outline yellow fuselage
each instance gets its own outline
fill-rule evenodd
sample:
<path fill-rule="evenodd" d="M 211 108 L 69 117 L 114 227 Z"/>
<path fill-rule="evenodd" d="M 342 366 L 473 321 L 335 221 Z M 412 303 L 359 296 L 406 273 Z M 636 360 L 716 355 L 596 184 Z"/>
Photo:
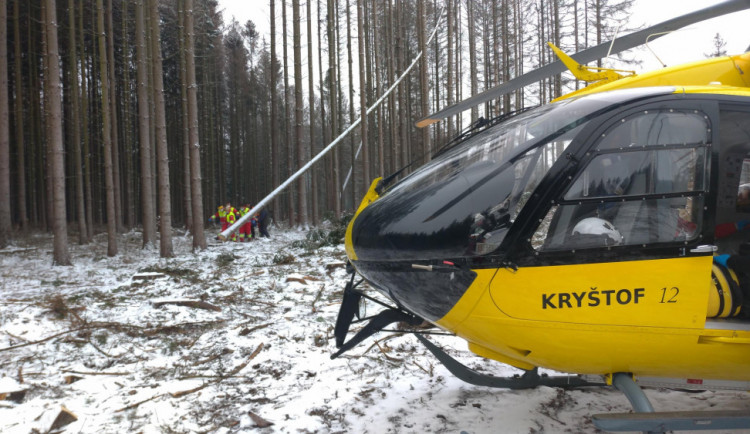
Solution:
<path fill-rule="evenodd" d="M 541 366 L 567 372 L 602 374 L 617 372 L 632 372 L 642 376 L 750 380 L 750 331 L 732 330 L 732 322 L 708 322 L 713 325 L 724 324 L 728 329 L 706 328 L 706 306 L 709 298 L 711 257 L 701 257 L 609 263 L 521 268 L 515 272 L 506 269 L 492 270 L 475 270 L 479 276 L 453 309 L 436 323 L 467 340 L 472 351 L 479 355 L 525 369 Z"/>
<path fill-rule="evenodd" d="M 605 374 L 625 371 L 641 376 L 750 381 L 750 322 L 739 320 L 706 320 L 711 280 L 712 257 L 708 255 L 632 261 L 521 267 L 515 271 L 509 268 L 484 268 L 472 269 L 478 276 L 448 313 L 433 322 L 467 340 L 471 352 L 524 369 L 539 367 L 584 374 Z M 562 98 L 625 88 L 672 86 L 675 93 L 693 93 L 749 96 L 750 53 L 708 60 L 622 79 L 569 94 Z M 350 226 L 347 236 L 347 253 L 356 268 L 358 259 L 353 245 Z M 372 187 L 357 213 L 378 198 Z"/>

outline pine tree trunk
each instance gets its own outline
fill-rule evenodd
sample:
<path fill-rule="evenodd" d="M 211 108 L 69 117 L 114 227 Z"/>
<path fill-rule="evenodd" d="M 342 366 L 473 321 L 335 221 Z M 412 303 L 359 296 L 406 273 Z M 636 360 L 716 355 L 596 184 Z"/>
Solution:
<path fill-rule="evenodd" d="M 11 224 L 10 197 L 10 149 L 9 126 L 8 84 L 7 51 L 7 5 L 6 0 L 0 0 L 0 249 L 8 246 L 10 242 Z"/>
<path fill-rule="evenodd" d="M 106 196 L 107 229 L 108 237 L 108 246 L 107 255 L 111 257 L 117 255 L 117 237 L 114 187 L 113 172 L 111 130 L 111 120 L 112 114 L 110 111 L 109 91 L 110 85 L 109 80 L 107 60 L 106 32 L 104 26 L 104 15 L 103 0 L 97 0 L 97 18 L 100 70 L 100 80 L 102 84 L 102 90 L 101 94 L 102 102 L 102 123 L 103 131 L 102 135 L 104 159 L 104 172 Z"/>
<path fill-rule="evenodd" d="M 454 37 L 454 11 L 453 0 L 447 0 L 447 75 L 447 106 L 452 106 L 454 102 L 453 98 L 455 85 L 454 82 Z M 447 119 L 448 139 L 449 141 L 455 136 L 454 121 L 454 117 L 452 116 Z"/>
<path fill-rule="evenodd" d="M 500 36 L 499 29 L 502 23 L 502 17 L 499 15 L 500 13 L 497 0 L 493 0 L 491 3 L 492 11 L 492 56 L 491 63 L 493 67 L 493 81 L 492 86 L 498 85 L 501 81 L 500 69 L 502 63 L 500 53 Z M 495 107 L 493 113 L 494 117 L 500 114 L 502 109 L 502 98 L 497 98 L 495 101 Z"/>
<path fill-rule="evenodd" d="M 287 25 L 287 13 L 286 0 L 281 0 L 282 12 L 282 40 L 283 62 L 284 98 L 284 117 L 283 115 L 284 129 L 285 147 L 287 151 L 286 166 L 286 176 L 290 175 L 294 166 L 294 148 L 291 136 L 291 120 L 289 111 L 291 103 L 289 83 L 288 62 Z M 294 195 L 294 187 L 287 189 L 288 219 L 290 226 L 296 223 L 296 215 Z"/>
<path fill-rule="evenodd" d="M 51 105 L 49 100 L 50 92 L 48 86 L 49 76 L 50 72 L 49 65 L 48 45 L 49 43 L 47 35 L 48 28 L 47 24 L 48 18 L 46 14 L 47 4 L 45 0 L 40 10 L 43 25 L 42 38 L 42 69 L 44 72 L 44 85 L 45 91 L 42 99 L 43 115 L 41 120 L 44 130 L 44 140 L 39 142 L 44 147 L 39 154 L 40 159 L 39 164 L 39 172 L 44 179 L 44 205 L 39 207 L 44 211 L 43 220 L 47 231 L 54 231 L 55 217 L 54 207 L 53 172 L 54 157 L 53 152 L 55 139 L 51 136 L 53 135 L 50 109 Z M 59 73 L 57 79 L 59 83 Z M 45 157 L 41 158 L 43 154 Z"/>
<path fill-rule="evenodd" d="M 129 229 L 136 225 L 136 211 L 139 205 L 135 192 L 138 177 L 134 165 L 134 157 L 135 149 L 134 136 L 132 128 L 132 92 L 133 86 L 130 73 L 131 58 L 129 26 L 129 8 L 130 2 L 122 2 L 122 36 L 123 46 L 121 51 L 122 55 L 123 75 L 124 89 L 121 91 L 124 102 L 123 111 L 123 139 L 124 161 L 123 166 L 125 173 L 125 179 L 126 183 L 125 192 L 126 197 L 123 216 L 125 227 Z"/>
<path fill-rule="evenodd" d="M 593 0 L 595 12 L 595 21 L 596 41 L 596 45 L 600 45 L 602 42 L 602 32 L 603 28 L 602 21 L 602 9 L 601 0 Z M 597 67 L 602 68 L 602 59 L 597 59 Z"/>
<path fill-rule="evenodd" d="M 29 203 L 31 207 L 29 211 L 30 219 L 31 223 L 38 225 L 41 220 L 40 202 L 40 198 L 42 190 L 37 162 L 42 149 L 41 140 L 41 134 L 42 128 L 40 95 L 42 91 L 39 79 L 37 56 L 27 56 L 27 66 L 29 71 L 34 71 L 29 78 L 29 90 L 28 94 L 31 102 L 29 109 L 29 124 L 30 124 L 28 165 L 29 193 Z M 29 10 L 26 23 L 27 31 L 28 51 L 33 52 L 37 50 L 36 38 L 32 37 L 32 29 L 37 29 L 41 26 L 32 25 L 32 14 Z"/>
<path fill-rule="evenodd" d="M 381 57 L 382 55 L 377 32 L 380 28 L 378 17 L 377 5 L 379 4 L 378 0 L 372 0 L 372 28 L 374 29 L 373 46 L 373 53 L 375 64 L 375 90 L 376 98 L 380 98 L 383 87 L 383 76 L 381 68 Z M 383 109 L 383 105 L 379 104 L 377 108 L 376 113 L 378 132 L 378 145 L 377 149 L 378 155 L 378 167 L 377 174 L 382 177 L 385 176 L 384 136 L 383 121 L 384 123 Z"/>
<path fill-rule="evenodd" d="M 144 0 L 138 0 L 136 4 L 136 39 L 137 61 L 137 85 L 139 128 L 141 180 L 141 198 L 143 235 L 143 247 L 155 243 L 155 218 L 152 198 L 153 194 L 152 187 L 151 137 L 150 132 L 150 114 L 148 92 L 147 51 L 145 34 L 146 30 L 144 22 L 145 18 L 145 11 Z"/>
<path fill-rule="evenodd" d="M 188 231 L 192 231 L 193 224 L 192 205 L 190 178 L 190 162 L 189 129 L 187 121 L 188 115 L 187 89 L 185 76 L 186 72 L 185 33 L 184 18 L 185 14 L 184 7 L 184 0 L 178 0 L 178 33 L 180 56 L 180 67 L 179 71 L 181 84 L 180 88 L 181 102 L 182 125 L 183 155 L 183 203 L 185 216 L 186 228 Z"/>
<path fill-rule="evenodd" d="M 375 99 L 374 94 L 373 82 L 377 80 L 375 75 L 372 56 L 373 55 L 372 38 L 371 21 L 373 17 L 370 9 L 369 0 L 362 0 L 363 20 L 364 48 L 366 77 L 365 84 L 366 107 L 372 104 Z M 374 129 L 374 125 L 371 121 L 373 117 L 368 120 L 368 125 L 366 137 L 367 139 L 363 144 L 363 151 L 367 150 L 367 169 L 363 193 L 366 192 L 371 182 L 372 173 L 374 168 L 373 163 L 375 155 L 372 153 L 377 150 L 372 147 L 375 138 Z"/>
<path fill-rule="evenodd" d="M 78 38 L 81 51 L 80 55 L 81 75 L 81 100 L 83 143 L 84 185 L 84 189 L 86 208 L 87 244 L 93 239 L 93 205 L 92 172 L 91 165 L 92 161 L 90 149 L 89 100 L 88 94 L 89 90 L 88 81 L 89 73 L 86 61 L 86 57 L 84 40 L 84 34 L 85 30 L 84 25 L 83 2 L 79 2 L 79 27 Z"/>
<path fill-rule="evenodd" d="M 315 106 L 314 83 L 313 44 L 312 26 L 313 18 L 311 12 L 311 6 L 312 0 L 307 0 L 307 30 L 308 56 L 308 84 L 309 96 L 308 100 L 309 110 L 309 149 L 312 156 L 316 155 L 315 142 Z M 313 226 L 318 226 L 318 177 L 316 177 L 318 165 L 315 165 L 311 174 L 308 178 L 311 182 L 310 190 L 312 194 L 311 221 Z M 306 162 L 300 161 L 300 167 Z M 306 154 L 305 159 L 309 158 Z"/>
<path fill-rule="evenodd" d="M 111 145 L 113 180 L 113 186 L 115 209 L 115 216 L 116 232 L 120 233 L 123 232 L 122 202 L 122 194 L 119 155 L 119 147 L 117 113 L 115 68 L 114 47 L 114 30 L 112 17 L 113 13 L 113 5 L 112 0 L 107 0 L 107 12 L 106 16 L 107 34 L 107 57 L 109 66 L 108 70 L 110 87 L 110 112 L 111 134 Z"/>
<path fill-rule="evenodd" d="M 83 183 L 83 170 L 80 143 L 81 139 L 80 120 L 80 116 L 78 70 L 77 66 L 78 62 L 76 47 L 76 42 L 75 9 L 74 0 L 68 0 L 68 21 L 69 25 L 68 36 L 70 55 L 70 60 L 69 64 L 70 70 L 68 76 L 72 93 L 72 118 L 70 127 L 72 131 L 73 160 L 75 169 L 75 181 L 76 213 L 79 231 L 79 244 L 83 245 L 87 243 L 87 232 L 85 212 L 85 207 Z"/>
<path fill-rule="evenodd" d="M 396 104 L 396 91 L 389 94 L 389 106 L 388 113 L 389 117 L 390 147 L 390 156 L 389 160 L 390 168 L 390 172 L 394 172 L 398 170 L 400 166 L 400 161 L 399 157 L 400 151 L 400 145 L 397 137 Z M 387 83 L 390 87 L 396 78 L 395 71 L 395 20 L 392 3 L 388 0 L 387 4 L 388 10 L 386 27 L 387 31 L 386 35 L 387 59 L 387 74 L 388 76 Z"/>
<path fill-rule="evenodd" d="M 18 169 L 17 174 L 18 206 L 19 221 L 21 230 L 25 232 L 28 226 L 28 217 L 26 187 L 26 177 L 24 139 L 24 112 L 23 108 L 24 100 L 22 69 L 20 26 L 20 17 L 19 4 L 21 0 L 14 0 L 14 48 L 15 60 L 14 65 L 15 97 L 16 126 L 15 133 L 17 152 Z"/>
<path fill-rule="evenodd" d="M 341 26 L 339 10 L 339 0 L 334 0 L 334 13 L 333 17 L 335 21 L 334 27 L 335 37 L 336 72 L 335 79 L 337 89 L 336 93 L 337 97 L 336 102 L 337 107 L 336 109 L 338 129 L 336 135 L 342 132 L 345 124 L 344 117 L 345 113 L 343 105 L 344 101 L 342 97 L 343 93 L 342 76 L 342 63 L 341 59 L 342 55 L 339 50 L 341 46 Z M 335 165 L 338 169 L 337 170 L 339 178 L 336 189 L 336 194 L 340 201 L 340 205 L 343 210 L 345 205 L 345 201 L 342 176 L 344 164 L 342 160 L 344 158 L 341 151 L 343 149 L 339 146 L 335 151 Z"/>
<path fill-rule="evenodd" d="M 335 36 L 335 17 L 337 13 L 335 6 L 335 0 L 328 0 L 327 7 L 328 16 L 327 25 L 328 41 L 329 63 L 328 62 L 329 70 L 328 76 L 329 80 L 329 95 L 330 101 L 329 106 L 331 114 L 331 138 L 338 136 L 338 121 L 339 117 L 338 102 L 338 90 L 336 76 L 336 72 L 338 69 L 338 47 Z M 333 163 L 333 185 L 330 193 L 333 197 L 334 211 L 336 217 L 340 216 L 342 211 L 341 196 L 339 190 L 341 184 L 339 151 L 338 148 L 334 150 Z"/>
<path fill-rule="evenodd" d="M 516 18 L 516 35 L 517 33 L 515 48 L 515 54 L 516 64 L 515 75 L 519 76 L 523 74 L 524 68 L 522 53 L 524 53 L 524 40 L 525 34 L 523 24 L 520 2 L 514 0 L 514 15 Z M 518 110 L 524 108 L 524 93 L 522 88 L 515 91 L 515 109 Z"/>
<path fill-rule="evenodd" d="M 422 54 L 420 61 L 420 71 L 419 75 L 420 83 L 420 106 L 421 112 L 420 117 L 424 118 L 429 115 L 429 98 L 427 62 L 425 26 L 426 16 L 424 0 L 417 0 L 417 12 L 418 16 L 417 23 L 417 29 L 419 50 Z M 430 128 L 421 128 L 422 140 L 422 148 L 420 155 L 424 158 L 423 162 L 429 161 L 430 135 Z"/>
<path fill-rule="evenodd" d="M 170 192 L 169 163 L 167 143 L 166 120 L 164 93 L 162 61 L 160 42 L 159 14 L 157 0 L 149 0 L 151 20 L 151 41 L 153 54 L 152 73 L 154 88 L 156 143 L 156 149 L 158 173 L 158 180 L 160 243 L 160 255 L 164 258 L 174 257 L 172 238 L 171 196 Z"/>
<path fill-rule="evenodd" d="M 301 46 L 300 9 L 299 0 L 292 0 L 292 10 L 293 44 L 295 87 L 294 97 L 295 103 L 295 131 L 294 138 L 296 146 L 297 162 L 298 168 L 305 164 L 304 157 L 304 150 L 302 138 L 303 124 L 302 72 Z M 308 226 L 307 205 L 307 201 L 305 183 L 305 177 L 301 176 L 297 182 L 297 218 L 296 222 L 304 227 Z M 290 171 L 295 170 L 290 167 Z"/>
<path fill-rule="evenodd" d="M 573 51 L 576 52 L 580 51 L 579 32 L 580 34 L 579 25 L 579 9 L 578 11 L 579 0 L 573 0 L 574 16 L 574 47 Z M 577 78 L 575 81 L 575 90 L 578 90 L 580 87 L 580 82 Z"/>
<path fill-rule="evenodd" d="M 319 78 L 320 100 L 320 106 L 321 132 L 324 144 L 330 143 L 331 141 L 326 121 L 326 107 L 327 101 L 324 94 L 324 88 L 325 79 L 322 58 L 323 47 L 322 36 L 322 20 L 321 22 L 322 7 L 321 0 L 317 1 L 318 56 Z M 333 209 L 333 200 L 331 195 L 333 180 L 333 159 L 330 152 L 324 157 L 324 170 L 328 175 L 322 177 L 325 181 L 323 187 L 325 194 L 323 202 L 328 209 Z M 317 173 L 321 173 L 320 168 Z"/>
<path fill-rule="evenodd" d="M 409 132 L 411 126 L 405 119 L 412 119 L 410 111 L 410 81 L 404 80 L 399 87 L 399 110 L 401 111 L 398 116 L 401 147 L 402 154 L 401 157 L 403 165 L 409 164 L 412 160 L 412 145 Z M 406 69 L 407 33 L 407 22 L 404 10 L 405 6 L 405 0 L 397 0 L 396 4 L 398 12 L 397 15 L 399 17 L 397 31 L 399 33 L 398 44 L 398 52 L 396 57 L 398 74 L 401 74 Z M 412 169 L 408 169 L 410 173 Z"/>
<path fill-rule="evenodd" d="M 55 0 L 45 0 L 46 10 L 45 22 L 47 43 L 44 54 L 47 59 L 47 68 L 45 75 L 45 91 L 48 95 L 49 108 L 47 121 L 49 126 L 50 136 L 51 176 L 53 187 L 52 191 L 53 203 L 53 232 L 54 236 L 53 249 L 53 265 L 71 265 L 68 248 L 66 216 L 64 157 L 61 104 L 59 60 L 56 9 Z M 6 5 L 4 0 L 0 0 L 4 10 Z"/>
<path fill-rule="evenodd" d="M 153 63 L 153 52 L 151 42 L 151 18 L 148 9 L 148 0 L 144 0 L 144 27 L 147 58 L 146 65 L 148 109 L 149 109 L 149 120 L 150 168 L 151 192 L 150 201 L 153 212 L 154 244 L 156 241 L 156 221 L 158 218 L 157 191 L 157 170 L 156 147 L 155 113 L 154 94 L 154 85 L 150 67 Z"/>
<path fill-rule="evenodd" d="M 473 0 L 467 0 L 468 26 L 469 55 L 470 57 L 470 82 L 471 96 L 477 95 L 478 90 L 478 84 L 477 79 L 476 38 Z M 471 120 L 472 124 L 478 119 L 478 109 L 476 106 L 471 108 Z"/>
<path fill-rule="evenodd" d="M 188 123 L 190 127 L 189 135 L 190 139 L 191 186 L 193 210 L 193 249 L 200 249 L 205 250 L 207 246 L 205 238 L 203 222 L 203 208 L 201 178 L 200 151 L 198 124 L 197 99 L 194 52 L 194 19 L 193 0 L 185 0 L 185 8 L 186 12 L 185 19 L 186 45 L 186 64 L 187 70 L 186 74 L 188 94 Z"/>
<path fill-rule="evenodd" d="M 510 59 L 511 41 L 509 27 L 509 21 L 508 17 L 510 13 L 510 8 L 508 4 L 508 0 L 502 0 L 502 69 L 502 81 L 507 83 L 510 79 Z M 511 97 L 510 93 L 506 93 L 503 97 L 503 113 L 506 114 L 510 113 L 511 109 Z"/>
<path fill-rule="evenodd" d="M 361 119 L 360 130 L 360 137 L 362 144 L 361 150 L 362 160 L 362 178 L 364 187 L 370 182 L 370 163 L 368 141 L 367 97 L 366 55 L 365 51 L 366 47 L 366 42 L 364 34 L 365 22 L 364 0 L 357 0 L 358 40 L 359 64 L 359 71 L 360 115 Z M 358 192 L 353 205 L 355 210 L 358 205 L 358 202 L 364 194 L 364 188 Z"/>
<path fill-rule="evenodd" d="M 269 0 L 270 6 L 271 46 L 271 69 L 270 73 L 271 105 L 271 144 L 272 174 L 272 181 L 274 188 L 280 185 L 280 152 L 279 133 L 277 85 L 278 79 L 277 74 L 278 60 L 276 54 L 276 19 L 275 8 L 276 0 Z M 273 201 L 272 214 L 275 216 L 281 216 L 281 202 L 278 194 Z"/>

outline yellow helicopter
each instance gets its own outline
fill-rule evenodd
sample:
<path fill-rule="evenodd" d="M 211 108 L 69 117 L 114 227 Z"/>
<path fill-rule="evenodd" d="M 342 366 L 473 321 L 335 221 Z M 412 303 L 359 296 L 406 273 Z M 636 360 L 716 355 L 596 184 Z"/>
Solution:
<path fill-rule="evenodd" d="M 639 385 L 654 385 L 684 388 L 750 390 L 750 53 L 711 59 L 637 75 L 582 66 L 586 62 L 642 44 L 649 36 L 727 13 L 750 8 L 749 0 L 722 3 L 660 24 L 569 57 L 553 46 L 561 61 L 519 77 L 418 122 L 424 126 L 568 68 L 578 78 L 595 83 L 546 105 L 502 117 L 437 155 L 433 160 L 395 184 L 392 178 L 375 179 L 347 229 L 346 246 L 352 277 L 346 288 L 335 332 L 339 355 L 393 322 L 429 323 L 465 339 L 471 352 L 527 371 L 515 378 L 488 377 L 468 369 L 417 332 L 417 337 L 455 376 L 479 386 L 525 388 L 543 385 L 566 387 L 613 385 L 626 394 L 636 413 L 593 416 L 596 427 L 612 431 L 750 428 L 750 412 L 704 412 L 656 413 Z M 356 273 L 395 304 L 370 318 L 360 318 L 358 305 L 368 295 L 358 288 Z M 367 322 L 352 339 L 344 341 L 353 321 Z M 539 367 L 575 374 L 561 377 L 538 375 Z"/>

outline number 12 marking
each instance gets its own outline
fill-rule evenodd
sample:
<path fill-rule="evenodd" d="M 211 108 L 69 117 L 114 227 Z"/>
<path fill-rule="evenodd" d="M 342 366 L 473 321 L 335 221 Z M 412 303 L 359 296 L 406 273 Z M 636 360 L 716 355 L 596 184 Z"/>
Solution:
<path fill-rule="evenodd" d="M 660 303 L 676 303 L 677 301 L 676 299 L 679 293 L 679 288 L 675 287 L 671 287 L 673 288 L 662 288 L 662 295 Z M 671 296 L 665 302 L 665 298 L 667 298 L 667 292 L 669 292 Z"/>

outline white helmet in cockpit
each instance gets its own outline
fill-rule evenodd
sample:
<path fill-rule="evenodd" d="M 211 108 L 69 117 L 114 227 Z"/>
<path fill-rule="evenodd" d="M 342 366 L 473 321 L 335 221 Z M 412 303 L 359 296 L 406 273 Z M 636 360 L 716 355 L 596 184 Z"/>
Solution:
<path fill-rule="evenodd" d="M 623 237 L 613 224 L 606 220 L 596 217 L 589 217 L 581 220 L 576 224 L 572 231 L 571 235 L 580 242 L 588 246 L 613 246 L 618 245 L 623 241 Z"/>

